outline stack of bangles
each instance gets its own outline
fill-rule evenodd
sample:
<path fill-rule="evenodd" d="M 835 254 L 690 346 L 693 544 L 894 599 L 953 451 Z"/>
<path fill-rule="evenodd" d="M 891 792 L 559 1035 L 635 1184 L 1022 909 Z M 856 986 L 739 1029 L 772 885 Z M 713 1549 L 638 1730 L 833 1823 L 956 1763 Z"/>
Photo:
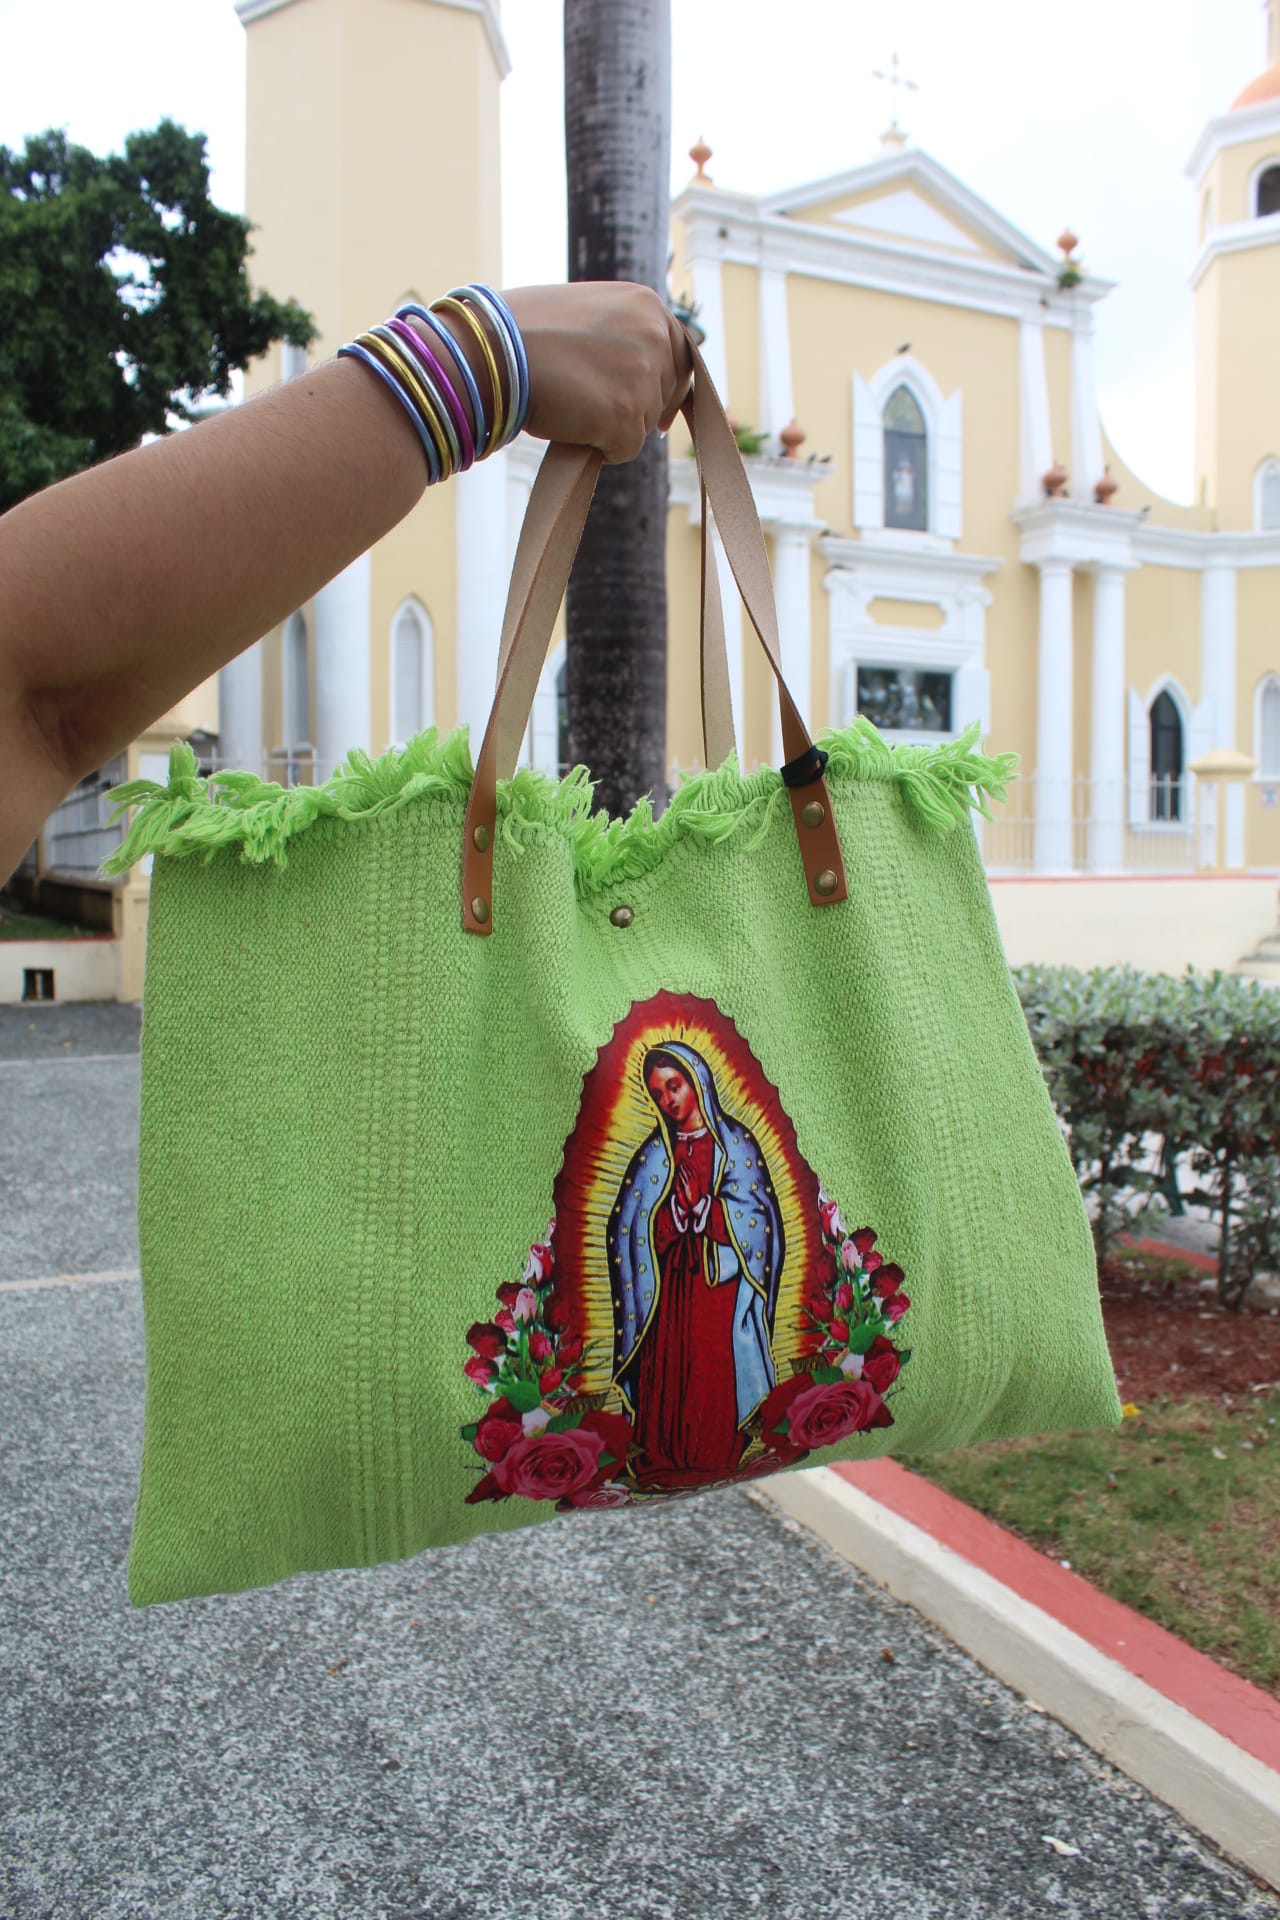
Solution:
<path fill-rule="evenodd" d="M 529 407 L 529 371 L 525 348 L 515 320 L 500 296 L 485 285 L 458 286 L 427 308 L 411 301 L 398 309 L 394 317 L 340 348 L 338 357 L 359 358 L 383 381 L 406 411 L 422 443 L 431 484 L 449 478 L 511 442 L 523 428 Z M 450 331 L 437 316 L 446 312 L 474 335 L 488 387 L 490 403 L 487 407 L 470 363 Z"/>

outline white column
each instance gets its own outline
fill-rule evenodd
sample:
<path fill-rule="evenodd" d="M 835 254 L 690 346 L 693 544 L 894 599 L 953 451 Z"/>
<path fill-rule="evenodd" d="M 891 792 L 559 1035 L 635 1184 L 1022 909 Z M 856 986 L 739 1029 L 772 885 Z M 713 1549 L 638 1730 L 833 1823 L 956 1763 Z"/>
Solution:
<path fill-rule="evenodd" d="M 1070 465 L 1073 497 L 1087 502 L 1093 500 L 1093 488 L 1103 476 L 1103 451 L 1096 392 L 1093 320 L 1091 315 L 1078 314 L 1072 334 L 1071 357 L 1072 386 L 1071 390 L 1072 426 Z"/>
<path fill-rule="evenodd" d="M 720 537 L 712 523 L 712 546 L 719 584 L 723 614 L 734 731 L 740 767 L 747 772 L 743 730 L 743 611 L 737 585 Z"/>
<path fill-rule="evenodd" d="M 783 674 L 795 704 L 812 733 L 811 676 L 810 537 L 807 528 L 784 525 L 774 527 L 774 581 Z M 771 755 L 774 768 L 782 766 L 783 754 L 780 716 L 772 671 L 768 675 L 771 703 Z"/>
<path fill-rule="evenodd" d="M 371 555 L 366 551 L 314 596 L 315 646 L 316 781 L 327 780 L 352 747 L 372 752 L 370 603 L 371 597 Z"/>
<path fill-rule="evenodd" d="M 1201 697 L 1212 702 L 1213 748 L 1234 748 L 1236 744 L 1236 573 L 1230 565 L 1209 563 L 1201 575 Z"/>
<path fill-rule="evenodd" d="M 1027 502 L 1043 498 L 1042 476 L 1052 464 L 1053 455 L 1044 349 L 1044 328 L 1042 322 L 1023 319 L 1019 331 L 1020 458 L 1019 496 Z"/>
<path fill-rule="evenodd" d="M 518 534 L 520 518 L 508 532 L 509 477 L 505 450 L 478 464 L 452 482 L 455 503 L 456 605 L 455 646 L 456 701 L 455 724 L 469 726 L 472 757 L 478 754 L 492 704 L 496 680 L 496 668 L 514 539 Z"/>
<path fill-rule="evenodd" d="M 1037 869 L 1069 871 L 1072 865 L 1072 714 L 1073 692 L 1072 620 L 1072 567 L 1066 560 L 1040 562 L 1040 592 L 1035 839 L 1034 863 Z"/>
<path fill-rule="evenodd" d="M 1243 870 L 1245 866 L 1245 809 L 1246 783 L 1242 779 L 1223 781 L 1225 813 L 1224 828 L 1224 859 L 1228 870 Z"/>
<path fill-rule="evenodd" d="M 759 273 L 760 386 L 758 425 L 772 436 L 775 451 L 780 451 L 777 438 L 794 416 L 786 273 L 780 269 L 764 266 Z"/>
<path fill-rule="evenodd" d="M 697 309 L 694 322 L 706 335 L 700 350 L 708 371 L 723 404 L 728 405 L 726 344 L 721 267 L 719 256 L 699 252 L 691 258 L 692 278 L 692 296 Z"/>
<path fill-rule="evenodd" d="M 264 772 L 263 713 L 263 643 L 259 640 L 222 668 L 218 676 L 218 757 L 223 766 L 260 774 Z"/>
<path fill-rule="evenodd" d="M 1124 866 L 1125 836 L 1125 571 L 1117 566 L 1098 566 L 1094 576 L 1094 632 L 1092 673 L 1089 864 L 1093 870 L 1121 870 Z"/>

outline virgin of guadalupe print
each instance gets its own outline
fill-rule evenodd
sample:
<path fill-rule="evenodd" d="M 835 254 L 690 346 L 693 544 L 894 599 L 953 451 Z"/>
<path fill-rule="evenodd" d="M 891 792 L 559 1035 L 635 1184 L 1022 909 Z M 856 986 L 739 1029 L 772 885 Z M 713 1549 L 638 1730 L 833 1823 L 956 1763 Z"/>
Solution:
<path fill-rule="evenodd" d="M 467 1499 L 554 1498 L 560 1508 L 614 1505 L 674 1496 L 771 1472 L 851 1433 L 893 1423 L 886 1397 L 908 1357 L 891 1336 L 908 1307 L 901 1269 L 878 1253 L 871 1227 L 850 1233 L 801 1152 L 778 1092 L 732 1021 L 709 1000 L 663 992 L 630 1009 L 585 1076 L 577 1120 L 566 1145 L 545 1240 L 532 1244 L 523 1278 L 498 1285 L 499 1312 L 469 1329 L 466 1372 L 483 1400 L 479 1417 L 461 1430 L 482 1462 L 482 1477 Z"/>

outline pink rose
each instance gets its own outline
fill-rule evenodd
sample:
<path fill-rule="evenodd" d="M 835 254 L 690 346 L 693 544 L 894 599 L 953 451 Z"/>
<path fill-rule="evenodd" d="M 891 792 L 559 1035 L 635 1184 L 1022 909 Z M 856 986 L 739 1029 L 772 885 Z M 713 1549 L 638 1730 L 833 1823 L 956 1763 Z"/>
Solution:
<path fill-rule="evenodd" d="M 878 1336 L 865 1358 L 862 1371 L 863 1375 L 882 1396 L 898 1376 L 901 1369 L 901 1359 L 896 1349 L 884 1336 Z"/>
<path fill-rule="evenodd" d="M 880 1395 L 864 1377 L 830 1383 L 813 1384 L 794 1398 L 788 1410 L 789 1423 L 787 1438 L 796 1447 L 809 1449 L 829 1446 L 853 1433 L 878 1425 L 892 1424 L 892 1418 Z"/>
<path fill-rule="evenodd" d="M 909 1298 L 903 1293 L 899 1292 L 884 1304 L 883 1312 L 891 1324 L 895 1324 L 905 1315 L 911 1304 Z"/>
<path fill-rule="evenodd" d="M 482 1388 L 489 1386 L 494 1377 L 496 1370 L 492 1362 L 478 1355 L 473 1355 L 464 1363 L 463 1370 L 465 1376 Z"/>
<path fill-rule="evenodd" d="M 522 1427 L 518 1423 L 497 1418 L 491 1416 L 481 1421 L 474 1439 L 475 1450 L 484 1458 L 492 1462 L 501 1459 L 514 1443 L 522 1437 Z"/>
<path fill-rule="evenodd" d="M 546 1239 L 548 1243 L 553 1242 L 556 1226 L 556 1218 L 553 1214 L 547 1228 Z"/>
<path fill-rule="evenodd" d="M 536 1293 L 530 1287 L 522 1287 L 518 1293 L 512 1311 L 516 1322 L 527 1323 L 535 1317 L 538 1305 Z"/>
<path fill-rule="evenodd" d="M 505 1331 L 493 1323 L 474 1323 L 466 1335 L 467 1342 L 479 1356 L 488 1359 L 496 1359 L 506 1352 L 507 1344 Z"/>
<path fill-rule="evenodd" d="M 533 1360 L 541 1362 L 551 1358 L 553 1351 L 552 1343 L 548 1335 L 542 1329 L 536 1329 L 530 1334 L 529 1344 L 530 1354 Z"/>
<path fill-rule="evenodd" d="M 512 1333 L 515 1329 L 515 1321 L 511 1308 L 503 1306 L 495 1315 L 494 1324 L 506 1333 Z"/>
<path fill-rule="evenodd" d="M 543 1284 L 550 1276 L 553 1263 L 552 1251 L 549 1245 L 539 1243 L 532 1246 L 524 1277 L 526 1282 L 532 1281 L 536 1284 Z"/>
<path fill-rule="evenodd" d="M 833 1201 L 824 1201 L 819 1208 L 823 1230 L 828 1238 L 842 1237 L 844 1230 L 843 1223 L 837 1203 Z"/>
<path fill-rule="evenodd" d="M 854 1291 L 852 1285 L 847 1281 L 842 1281 L 835 1291 L 834 1302 L 837 1311 L 845 1312 L 854 1302 Z"/>
<path fill-rule="evenodd" d="M 502 1493 L 537 1499 L 569 1498 L 588 1489 L 598 1474 L 605 1441 L 603 1434 L 580 1427 L 556 1433 L 543 1431 L 531 1436 L 522 1436 L 494 1466 L 492 1476 Z"/>

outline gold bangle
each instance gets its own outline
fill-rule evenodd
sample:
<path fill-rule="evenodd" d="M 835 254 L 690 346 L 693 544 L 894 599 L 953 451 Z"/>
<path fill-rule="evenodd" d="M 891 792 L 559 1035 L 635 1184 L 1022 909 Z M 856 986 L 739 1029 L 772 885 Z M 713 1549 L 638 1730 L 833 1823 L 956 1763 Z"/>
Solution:
<path fill-rule="evenodd" d="M 492 429 L 486 440 L 486 449 L 501 441 L 509 414 L 509 405 L 504 395 L 496 358 L 486 330 L 482 322 L 462 300 L 449 294 L 432 303 L 431 312 L 438 312 L 442 310 L 456 314 L 467 323 L 477 340 L 490 378 L 494 408 L 494 419 Z"/>

